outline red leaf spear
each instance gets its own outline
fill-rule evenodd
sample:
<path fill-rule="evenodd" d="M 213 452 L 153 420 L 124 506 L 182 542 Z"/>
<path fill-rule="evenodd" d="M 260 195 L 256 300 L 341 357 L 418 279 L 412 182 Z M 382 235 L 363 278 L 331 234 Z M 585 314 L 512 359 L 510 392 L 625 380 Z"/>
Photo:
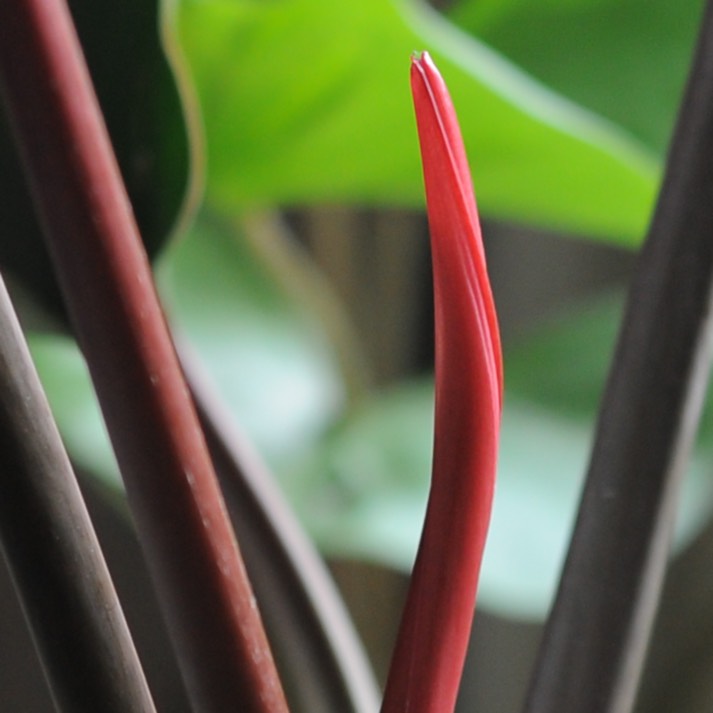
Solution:
<path fill-rule="evenodd" d="M 382 713 L 449 713 L 454 708 L 471 628 L 478 579 L 492 504 L 502 402 L 503 375 L 499 331 L 487 270 L 477 211 L 466 155 L 455 112 L 445 84 L 427 53 L 412 59 L 411 80 L 422 158 L 431 240 L 434 282 L 436 357 L 435 439 L 432 482 L 425 522 L 386 688 Z"/>

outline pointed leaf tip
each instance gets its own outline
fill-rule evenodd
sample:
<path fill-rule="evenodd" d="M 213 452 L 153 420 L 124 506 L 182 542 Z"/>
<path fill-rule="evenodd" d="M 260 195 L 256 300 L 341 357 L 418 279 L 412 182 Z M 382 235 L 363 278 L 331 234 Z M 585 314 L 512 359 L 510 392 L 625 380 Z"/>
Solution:
<path fill-rule="evenodd" d="M 486 328 L 490 367 L 498 383 L 498 400 L 501 407 L 503 386 L 502 358 L 498 324 L 487 269 L 478 213 L 467 156 L 456 114 L 446 84 L 428 53 L 424 52 L 418 57 L 412 56 L 411 83 L 422 156 L 425 187 L 434 255 L 440 249 L 453 248 L 454 242 L 460 242 L 465 253 L 456 261 L 470 265 L 461 285 L 471 290 L 478 303 L 477 310 L 487 323 Z M 438 274 L 433 277 L 438 282 Z"/>
<path fill-rule="evenodd" d="M 432 247 L 436 333 L 436 410 L 432 485 L 423 532 L 385 692 L 382 713 L 450 713 L 454 707 L 467 648 L 481 561 L 492 507 L 502 401 L 503 376 L 499 331 L 486 265 L 476 205 L 465 150 L 454 109 L 445 84 L 427 53 L 412 57 L 411 79 L 421 151 Z"/>

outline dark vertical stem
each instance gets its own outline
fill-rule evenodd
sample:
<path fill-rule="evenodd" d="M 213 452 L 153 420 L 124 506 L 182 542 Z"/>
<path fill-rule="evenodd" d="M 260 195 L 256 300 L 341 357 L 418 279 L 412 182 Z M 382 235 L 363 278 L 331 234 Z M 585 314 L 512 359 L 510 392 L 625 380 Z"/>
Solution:
<path fill-rule="evenodd" d="M 286 690 L 298 709 L 312 713 L 374 713 L 378 710 L 380 695 L 366 656 L 342 601 L 322 561 L 287 505 L 266 467 L 252 450 L 208 385 L 196 360 L 188 348 L 181 348 L 181 358 L 198 410 L 218 476 L 238 535 L 253 585 L 260 599 L 267 629 L 272 623 L 281 636 L 274 644 L 275 655 L 283 673 Z"/>
<path fill-rule="evenodd" d="M 109 713 L 153 713 L 154 707 L 115 592 L 73 472 L 66 455 L 2 280 L 0 280 L 0 539 L 56 705 L 67 713 L 98 711 Z"/>
<path fill-rule="evenodd" d="M 708 377 L 711 330 L 711 284 L 713 276 L 713 20 L 713 4 L 707 5 L 693 67 L 670 150 L 660 197 L 629 294 L 624 320 L 601 410 L 592 457 L 575 530 L 554 607 L 548 621 L 525 711 L 529 713 L 628 713 L 633 705 L 665 570 L 679 484 L 695 434 Z"/>
<path fill-rule="evenodd" d="M 157 299 L 150 270 L 111 148 L 65 0 L 15 0 L 0 3 L 0 84 L 75 331 L 86 357 L 119 464 L 145 553 L 193 704 L 202 713 L 236 710 L 258 713 L 284 713 L 286 705 L 256 605 L 224 506 L 199 424 Z"/>

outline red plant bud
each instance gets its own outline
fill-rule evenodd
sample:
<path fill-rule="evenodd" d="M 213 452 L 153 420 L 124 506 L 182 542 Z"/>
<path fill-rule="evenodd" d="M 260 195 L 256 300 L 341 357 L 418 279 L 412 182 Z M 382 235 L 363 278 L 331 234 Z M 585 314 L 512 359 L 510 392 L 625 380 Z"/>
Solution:
<path fill-rule="evenodd" d="M 488 278 L 479 222 L 465 151 L 455 112 L 444 82 L 427 53 L 412 59 L 411 80 L 421 149 L 431 240 L 434 283 L 436 356 L 435 436 L 432 483 L 422 535 L 384 697 L 382 713 L 449 713 L 454 707 L 469 639 L 481 562 L 492 507 L 502 401 L 502 361 L 497 319 Z"/>

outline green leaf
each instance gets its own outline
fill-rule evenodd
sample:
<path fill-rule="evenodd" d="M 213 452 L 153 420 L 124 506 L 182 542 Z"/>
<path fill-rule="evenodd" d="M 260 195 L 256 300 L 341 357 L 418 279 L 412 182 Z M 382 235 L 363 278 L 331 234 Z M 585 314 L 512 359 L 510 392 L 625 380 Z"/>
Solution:
<path fill-rule="evenodd" d="M 153 256 L 167 239 L 185 206 L 186 195 L 197 188 L 192 183 L 188 134 L 178 88 L 160 43 L 158 1 L 134 0 L 118 3 L 94 0 L 71 0 L 70 7 L 117 156 L 147 250 Z M 8 127 L 0 109 L 0 233 L 0 264 L 15 274 L 54 312 L 61 311 L 59 292 Z"/>
<path fill-rule="evenodd" d="M 550 411 L 560 413 L 567 417 L 590 420 L 594 415 L 608 371 L 622 310 L 622 294 L 614 293 L 571 304 L 555 317 L 542 322 L 523 339 L 510 346 L 507 351 L 507 385 L 508 392 Z"/>
<path fill-rule="evenodd" d="M 570 538 L 593 437 L 594 408 L 589 419 L 573 417 L 512 395 L 507 399 L 504 415 L 498 483 L 494 513 L 483 565 L 481 600 L 487 608 L 521 617 L 544 619 L 553 598 Z M 692 460 L 684 486 L 677 524 L 676 546 L 679 550 L 689 543 L 710 519 L 713 489 L 709 474 L 713 463 L 713 441 L 701 446 Z"/>
<path fill-rule="evenodd" d="M 613 345 L 620 301 L 606 298 L 538 332 L 509 352 L 506 361 L 506 394 L 494 511 L 484 559 L 479 596 L 483 607 L 521 618 L 544 618 L 553 596 L 574 519 L 591 443 L 596 409 Z M 323 550 L 333 555 L 358 557 L 408 570 L 415 556 L 429 486 L 433 409 L 431 381 L 407 385 L 377 397 L 354 413 L 327 439 L 322 449 L 285 479 L 285 486 L 304 522 Z M 710 412 L 684 488 L 677 538 L 678 548 L 688 543 L 710 518 L 713 488 L 709 475 L 713 462 L 713 431 Z"/>
<path fill-rule="evenodd" d="M 518 398 L 569 418 L 591 421 L 597 409 L 613 353 L 623 309 L 623 294 L 609 293 L 570 306 L 555 318 L 546 321 L 519 343 L 510 346 L 507 352 L 507 391 Z M 713 392 L 706 401 L 699 427 L 699 447 L 706 451 L 713 450 Z"/>
<path fill-rule="evenodd" d="M 674 3 L 662 0 L 466 0 L 460 0 L 448 14 L 452 20 L 511 59 L 541 81 L 576 102 L 606 117 L 644 141 L 661 155 L 667 144 L 687 74 L 702 8 L 702 0 L 684 0 Z"/>
<path fill-rule="evenodd" d="M 430 474 L 433 426 L 433 383 L 427 380 L 394 389 L 363 403 L 325 439 L 323 445 L 285 476 L 283 485 L 294 507 L 322 550 L 328 554 L 362 558 L 405 570 L 411 566 L 422 523 Z"/>
<path fill-rule="evenodd" d="M 248 0 L 182 0 L 177 13 L 178 32 L 196 82 L 206 130 L 208 159 L 207 196 L 210 204 L 230 213 L 245 205 L 337 201 L 421 205 L 423 189 L 408 81 L 408 60 L 413 49 L 428 49 L 434 56 L 452 92 L 472 161 L 480 206 L 485 215 L 631 241 L 641 236 L 651 208 L 658 171 L 657 161 L 614 128 L 533 82 L 515 67 L 426 8 L 415 3 L 378 0 L 326 3 L 315 0 L 275 0 L 267 3 Z"/>
<path fill-rule="evenodd" d="M 277 281 L 260 252 L 261 242 L 252 242 L 238 226 L 204 214 L 185 239 L 172 246 L 159 266 L 159 280 L 174 329 L 195 351 L 222 399 L 266 459 L 275 468 L 295 457 L 295 453 L 309 447 L 341 410 L 345 396 L 344 386 L 334 352 L 319 324 Z"/>
<path fill-rule="evenodd" d="M 27 335 L 29 347 L 54 416 L 66 447 L 74 461 L 112 487 L 120 487 L 121 481 L 118 469 L 89 376 L 86 364 L 74 341 L 65 335 L 31 333 Z"/>

